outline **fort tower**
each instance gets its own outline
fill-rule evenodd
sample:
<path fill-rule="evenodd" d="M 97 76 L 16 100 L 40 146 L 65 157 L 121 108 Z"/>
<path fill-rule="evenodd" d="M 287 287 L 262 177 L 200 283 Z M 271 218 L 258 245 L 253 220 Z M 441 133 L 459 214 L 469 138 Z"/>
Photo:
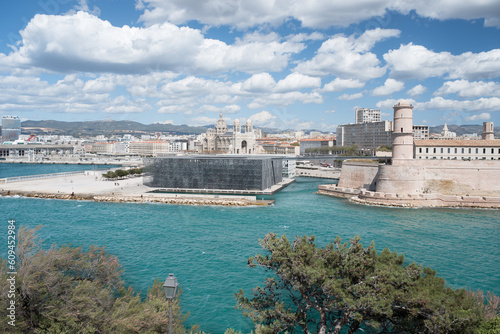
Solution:
<path fill-rule="evenodd" d="M 393 148 L 392 159 L 393 164 L 397 164 L 409 160 L 413 160 L 413 127 L 412 112 L 413 106 L 405 100 L 401 100 L 393 107 L 394 111 L 394 127 L 392 141 Z"/>

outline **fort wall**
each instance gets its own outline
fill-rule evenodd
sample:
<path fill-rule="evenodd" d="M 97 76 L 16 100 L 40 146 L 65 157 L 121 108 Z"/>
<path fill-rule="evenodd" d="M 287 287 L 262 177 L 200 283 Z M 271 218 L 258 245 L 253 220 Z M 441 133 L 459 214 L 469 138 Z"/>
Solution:
<path fill-rule="evenodd" d="M 379 170 L 379 163 L 371 163 L 355 161 L 350 161 L 348 160 L 343 163 L 339 180 L 338 186 L 343 188 L 360 189 L 375 190 L 376 185 L 375 183 Z"/>

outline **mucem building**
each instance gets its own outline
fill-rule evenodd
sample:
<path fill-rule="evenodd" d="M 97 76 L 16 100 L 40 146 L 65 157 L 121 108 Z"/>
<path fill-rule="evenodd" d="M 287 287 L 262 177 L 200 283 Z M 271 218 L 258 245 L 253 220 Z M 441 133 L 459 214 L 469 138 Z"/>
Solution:
<path fill-rule="evenodd" d="M 266 157 L 242 156 L 229 157 L 225 156 L 184 156 L 180 157 L 151 158 L 147 160 L 145 170 L 148 175 L 144 180 L 144 184 L 151 187 L 164 188 L 207 189 L 260 190 L 266 189 L 282 181 L 282 158 Z"/>

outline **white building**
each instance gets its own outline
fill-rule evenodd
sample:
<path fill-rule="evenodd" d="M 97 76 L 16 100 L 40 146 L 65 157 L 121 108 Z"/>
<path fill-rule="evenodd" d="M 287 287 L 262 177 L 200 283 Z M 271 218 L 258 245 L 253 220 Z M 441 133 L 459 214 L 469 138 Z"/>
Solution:
<path fill-rule="evenodd" d="M 356 124 L 367 123 L 376 122 L 380 122 L 381 120 L 381 111 L 379 110 L 364 108 L 360 108 L 356 109 Z"/>
<path fill-rule="evenodd" d="M 256 139 L 261 137 L 257 134 L 261 132 L 253 129 L 252 121 L 248 120 L 247 119 L 243 133 L 240 121 L 236 119 L 233 126 L 233 131 L 229 132 L 226 123 L 222 117 L 222 113 L 220 113 L 220 117 L 215 124 L 214 129 L 208 129 L 202 138 L 202 153 L 215 154 L 227 153 L 236 154 L 254 154 L 256 147 Z"/>

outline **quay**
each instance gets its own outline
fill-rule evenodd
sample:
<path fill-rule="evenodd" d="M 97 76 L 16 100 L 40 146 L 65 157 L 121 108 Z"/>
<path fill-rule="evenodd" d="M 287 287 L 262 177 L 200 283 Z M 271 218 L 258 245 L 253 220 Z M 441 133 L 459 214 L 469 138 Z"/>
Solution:
<path fill-rule="evenodd" d="M 275 201 L 266 199 L 257 199 L 257 195 L 267 195 L 267 190 L 253 194 L 235 191 L 226 191 L 215 194 L 213 190 L 204 192 L 200 191 L 170 193 L 158 192 L 158 188 L 147 187 L 143 183 L 143 176 L 126 178 L 117 180 L 107 180 L 102 177 L 103 171 L 90 171 L 72 172 L 0 179 L 0 196 L 19 196 L 41 198 L 73 200 L 87 200 L 99 202 L 163 203 L 170 204 L 201 205 L 244 206 L 271 205 Z M 268 190 L 270 194 L 282 189 L 295 180 L 278 184 Z"/>

